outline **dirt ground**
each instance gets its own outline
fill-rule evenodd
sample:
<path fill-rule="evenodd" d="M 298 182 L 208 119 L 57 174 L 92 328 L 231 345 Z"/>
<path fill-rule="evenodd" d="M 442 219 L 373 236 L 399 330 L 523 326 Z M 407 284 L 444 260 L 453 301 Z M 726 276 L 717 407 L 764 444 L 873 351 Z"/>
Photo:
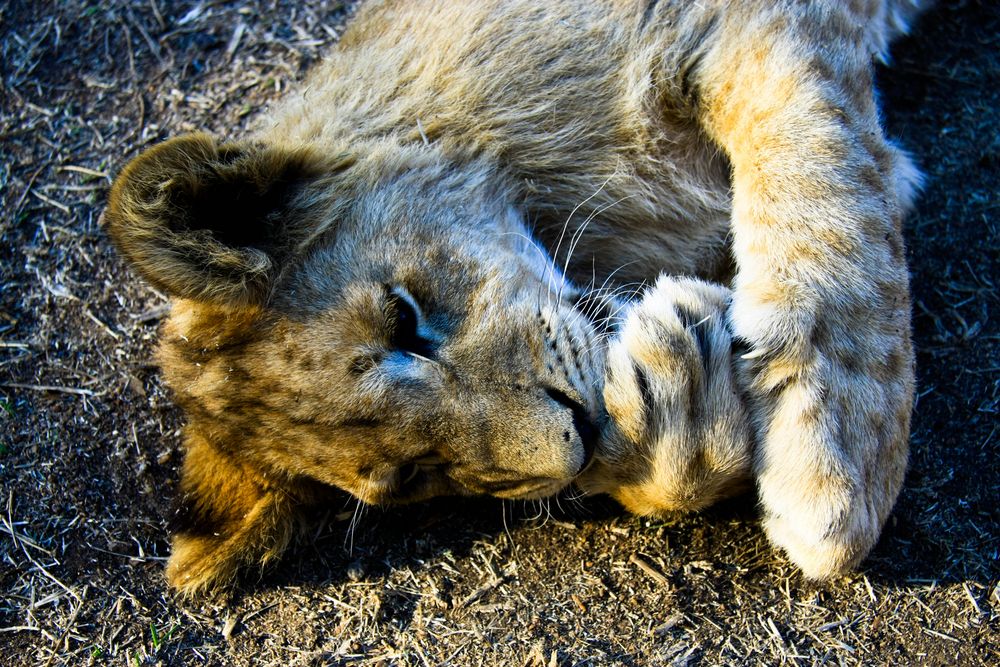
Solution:
<path fill-rule="evenodd" d="M 179 602 L 165 588 L 166 519 L 177 476 L 179 419 L 149 359 L 166 301 L 124 268 L 96 223 L 112 176 L 143 147 L 190 129 L 235 135 L 255 113 L 296 81 L 349 22 L 350 4 L 314 1 L 0 0 L 0 489 L 0 665 L 181 664 L 238 665 L 445 664 L 516 665 L 911 665 L 1000 665 L 998 410 L 1000 406 L 1000 323 L 997 285 L 1000 236 L 1000 6 L 993 0 L 942 2 L 895 51 L 894 68 L 880 72 L 887 127 L 926 169 L 928 184 L 908 227 L 920 383 L 907 484 L 879 545 L 859 573 L 824 585 L 810 584 L 770 550 L 757 524 L 753 497 L 739 498 L 700 516 L 656 523 L 627 516 L 608 500 L 518 505 L 491 500 L 444 500 L 407 508 L 358 510 L 348 498 L 280 562 L 231 597 Z"/>

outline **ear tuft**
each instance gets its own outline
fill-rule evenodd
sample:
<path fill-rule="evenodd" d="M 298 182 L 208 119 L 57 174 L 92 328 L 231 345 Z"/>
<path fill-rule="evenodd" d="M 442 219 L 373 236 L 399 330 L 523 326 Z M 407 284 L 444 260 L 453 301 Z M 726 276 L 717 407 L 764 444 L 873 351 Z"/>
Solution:
<path fill-rule="evenodd" d="M 323 173 L 321 162 L 306 150 L 291 150 L 256 144 L 219 144 L 206 133 L 175 138 L 148 150 L 128 164 L 114 182 L 104 216 L 107 230 L 120 251 L 150 283 L 174 296 L 230 305 L 260 304 L 267 299 L 274 277 L 302 234 L 306 213 L 297 203 L 303 187 Z"/>

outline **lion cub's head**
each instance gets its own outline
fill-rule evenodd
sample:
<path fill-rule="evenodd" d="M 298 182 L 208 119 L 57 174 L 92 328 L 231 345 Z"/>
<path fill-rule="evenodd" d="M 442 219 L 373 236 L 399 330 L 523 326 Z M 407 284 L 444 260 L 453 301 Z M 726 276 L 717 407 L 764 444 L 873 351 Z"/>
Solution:
<path fill-rule="evenodd" d="M 199 586 L 226 573 L 201 573 L 197 568 L 230 570 L 241 561 L 261 559 L 282 541 L 285 530 L 267 530 L 281 523 L 292 506 L 320 498 L 317 488 L 337 486 L 370 503 L 409 501 L 447 493 L 487 493 L 508 498 L 533 498 L 553 493 L 569 483 L 589 459 L 600 411 L 601 346 L 588 307 L 527 233 L 508 196 L 472 158 L 462 164 L 444 160 L 423 147 L 322 156 L 305 149 L 253 144 L 220 145 L 206 135 L 191 135 L 158 145 L 132 162 L 115 181 L 105 216 L 107 228 L 121 252 L 146 279 L 175 299 L 159 352 L 164 375 L 188 417 L 183 497 L 170 573 L 176 586 L 194 578 Z"/>

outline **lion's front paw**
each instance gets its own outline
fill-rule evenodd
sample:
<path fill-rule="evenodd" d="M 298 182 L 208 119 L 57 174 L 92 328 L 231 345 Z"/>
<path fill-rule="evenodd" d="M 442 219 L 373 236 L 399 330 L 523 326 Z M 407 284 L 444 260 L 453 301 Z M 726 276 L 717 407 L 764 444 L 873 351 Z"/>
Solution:
<path fill-rule="evenodd" d="M 604 399 L 611 418 L 595 463 L 579 481 L 585 491 L 609 493 L 632 512 L 646 515 L 697 510 L 743 488 L 748 479 L 751 463 L 750 431 L 747 416 L 733 380 L 732 341 L 724 320 L 730 292 L 723 287 L 688 278 L 661 277 L 642 299 L 628 308 L 618 337 L 611 342 L 607 356 Z"/>
<path fill-rule="evenodd" d="M 795 310 L 807 300 L 800 284 L 795 286 L 780 300 L 763 303 L 759 291 L 747 287 L 735 294 L 730 315 L 733 328 L 753 349 L 741 365 L 740 385 L 750 396 L 758 432 L 754 468 L 767 536 L 811 579 L 834 577 L 856 566 L 874 546 L 901 487 L 907 459 L 907 444 L 913 385 L 912 358 L 903 296 L 899 297 L 895 312 L 878 305 L 846 313 L 835 308 Z"/>
<path fill-rule="evenodd" d="M 841 438 L 822 439 L 803 429 L 796 444 L 776 453 L 765 449 L 757 462 L 756 476 L 764 514 L 763 521 L 766 532 L 772 543 L 783 550 L 809 579 L 826 579 L 843 573 L 854 567 L 867 555 L 878 539 L 883 524 L 896 498 L 905 469 L 906 453 L 905 440 L 897 438 L 885 447 L 874 440 L 854 440 L 857 451 L 847 451 Z M 801 443 L 813 450 L 809 459 L 802 456 Z"/>
<path fill-rule="evenodd" d="M 907 439 L 911 384 L 907 381 L 881 382 L 855 368 L 845 370 L 833 363 L 824 363 L 800 373 L 771 400 L 763 402 L 770 420 L 764 424 L 754 473 L 757 480 L 767 535 L 809 578 L 822 579 L 836 576 L 856 566 L 874 546 L 901 486 L 907 459 Z"/>

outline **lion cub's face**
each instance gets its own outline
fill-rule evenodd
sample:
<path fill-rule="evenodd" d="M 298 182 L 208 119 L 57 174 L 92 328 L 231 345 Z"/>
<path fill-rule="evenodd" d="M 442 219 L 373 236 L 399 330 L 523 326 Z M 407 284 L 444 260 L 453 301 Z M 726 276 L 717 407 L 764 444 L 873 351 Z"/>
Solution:
<path fill-rule="evenodd" d="M 156 147 L 130 165 L 115 184 L 105 219 L 118 246 L 146 278 L 176 298 L 160 351 L 164 373 L 189 418 L 189 436 L 208 441 L 236 462 L 272 479 L 308 478 L 339 487 L 370 503 L 413 500 L 446 493 L 486 493 L 509 498 L 541 497 L 564 487 L 586 465 L 597 433 L 602 353 L 589 308 L 527 234 L 517 215 L 487 181 L 477 193 L 450 181 L 449 168 L 426 157 L 404 164 L 318 159 L 312 154 L 249 146 L 219 146 L 205 136 L 192 136 Z"/>

